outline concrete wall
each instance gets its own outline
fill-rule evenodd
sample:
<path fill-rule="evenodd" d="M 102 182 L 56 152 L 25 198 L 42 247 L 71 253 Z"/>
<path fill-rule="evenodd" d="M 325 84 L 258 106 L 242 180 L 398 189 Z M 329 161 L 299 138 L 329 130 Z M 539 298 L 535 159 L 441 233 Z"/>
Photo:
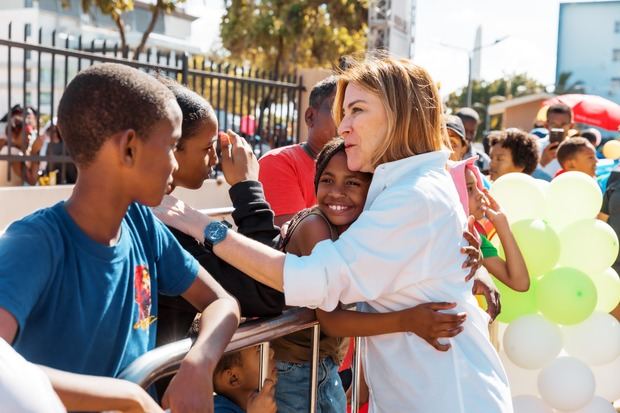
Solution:
<path fill-rule="evenodd" d="M 0 187 L 0 232 L 13 221 L 21 218 L 41 208 L 49 207 L 62 200 L 66 199 L 70 196 L 73 186 L 69 185 L 61 185 L 45 187 Z M 188 204 L 200 209 L 208 209 L 230 207 L 231 203 L 228 193 L 229 186 L 224 182 L 213 180 L 207 180 L 201 189 L 193 191 L 182 188 L 175 189 L 174 195 Z"/>
<path fill-rule="evenodd" d="M 528 131 L 532 129 L 537 114 L 540 109 L 544 99 L 526 103 L 513 107 L 507 108 L 503 115 L 503 120 L 502 124 L 503 128 L 516 127 Z"/>
<path fill-rule="evenodd" d="M 298 113 L 299 119 L 301 123 L 299 142 L 303 142 L 307 140 L 308 133 L 304 118 L 305 113 L 308 106 L 309 96 L 313 86 L 317 83 L 333 74 L 332 71 L 324 69 L 301 69 L 298 73 L 302 76 L 302 80 L 305 91 L 302 92 L 301 97 L 300 109 Z"/>

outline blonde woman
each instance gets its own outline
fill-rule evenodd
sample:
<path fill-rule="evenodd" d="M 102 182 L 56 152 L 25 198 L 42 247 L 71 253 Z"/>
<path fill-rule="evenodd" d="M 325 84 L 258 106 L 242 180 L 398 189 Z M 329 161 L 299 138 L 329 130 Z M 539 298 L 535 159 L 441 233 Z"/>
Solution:
<path fill-rule="evenodd" d="M 386 312 L 400 310 L 431 301 L 456 302 L 455 312 L 465 312 L 467 316 L 462 333 L 447 340 L 451 351 L 441 353 L 417 335 L 405 333 L 388 334 L 365 338 L 362 352 L 366 378 L 370 391 L 371 412 L 473 413 L 512 412 L 511 398 L 505 373 L 498 356 L 488 339 L 488 316 L 480 310 L 472 293 L 471 281 L 464 281 L 467 271 L 462 268 L 463 233 L 467 222 L 454 185 L 445 167 L 450 153 L 443 149 L 446 138 L 441 126 L 441 105 L 436 87 L 426 70 L 407 61 L 382 56 L 354 64 L 340 77 L 333 112 L 339 133 L 345 140 L 348 167 L 353 171 L 374 172 L 363 214 L 335 241 L 326 240 L 317 244 L 309 256 L 303 257 L 280 253 L 243 237 L 174 200 L 169 198 L 167 208 L 158 212 L 162 219 L 212 246 L 215 253 L 257 280 L 284 292 L 287 304 L 332 310 L 340 303 L 358 303 L 362 312 Z M 239 155 L 239 148 L 233 147 L 233 158 Z M 224 162 L 231 156 L 224 147 Z M 343 210 L 343 206 L 335 205 L 334 210 Z"/>

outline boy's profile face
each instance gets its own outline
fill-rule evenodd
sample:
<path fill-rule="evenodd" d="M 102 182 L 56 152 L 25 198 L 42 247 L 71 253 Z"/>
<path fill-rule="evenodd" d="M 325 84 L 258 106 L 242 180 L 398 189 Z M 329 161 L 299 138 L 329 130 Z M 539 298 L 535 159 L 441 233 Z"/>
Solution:
<path fill-rule="evenodd" d="M 491 147 L 490 152 L 490 158 L 491 158 L 489 174 L 492 181 L 496 180 L 503 175 L 514 172 L 523 172 L 525 168 L 515 165 L 510 149 L 502 147 L 502 146 L 499 142 Z"/>
<path fill-rule="evenodd" d="M 577 171 L 585 173 L 592 177 L 596 177 L 596 168 L 597 162 L 596 153 L 594 148 L 590 146 L 585 146 L 577 151 L 574 157 L 566 162 L 566 170 L 571 171 Z"/>
<path fill-rule="evenodd" d="M 213 167 L 217 164 L 218 160 L 216 150 L 218 122 L 214 119 L 211 121 L 207 122 L 192 136 L 184 140 L 182 147 L 175 152 L 175 157 L 178 164 L 178 169 L 173 173 L 174 181 L 174 185 L 184 187 L 190 189 L 199 189 L 203 183 L 211 174 Z"/>
<path fill-rule="evenodd" d="M 148 206 L 156 206 L 160 204 L 163 197 L 171 189 L 173 173 L 178 167 L 174 154 L 177 142 L 181 135 L 182 117 L 182 112 L 175 100 L 171 98 L 167 105 L 168 116 L 154 124 L 147 136 L 140 137 L 136 136 L 135 148 L 136 152 L 134 156 L 131 181 L 135 190 L 134 200 Z"/>
<path fill-rule="evenodd" d="M 218 392 L 228 396 L 233 392 L 240 390 L 244 392 L 257 390 L 260 378 L 260 346 L 257 345 L 241 350 L 239 363 L 226 370 L 219 373 L 215 379 L 218 388 Z M 273 358 L 274 354 L 273 349 L 270 349 L 268 371 L 270 372 L 269 376 L 275 379 L 276 370 Z"/>

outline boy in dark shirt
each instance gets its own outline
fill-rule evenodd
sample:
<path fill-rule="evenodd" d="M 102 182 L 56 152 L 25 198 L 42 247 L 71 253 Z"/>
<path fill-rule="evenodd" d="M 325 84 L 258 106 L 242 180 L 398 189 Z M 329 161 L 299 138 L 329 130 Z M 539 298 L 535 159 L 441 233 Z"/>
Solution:
<path fill-rule="evenodd" d="M 129 410 L 162 411 L 139 387 L 126 382 L 97 376 L 113 377 L 139 356 L 154 347 L 157 322 L 157 293 L 182 296 L 203 314 L 200 332 L 193 349 L 187 354 L 162 403 L 176 413 L 191 411 L 212 411 L 212 377 L 215 366 L 238 325 L 239 311 L 237 304 L 179 244 L 163 224 L 156 219 L 147 206 L 157 206 L 172 182 L 171 175 L 177 166 L 173 153 L 181 133 L 181 111 L 170 91 L 149 75 L 124 65 L 104 64 L 90 67 L 77 75 L 67 87 L 58 109 L 58 128 L 78 168 L 78 179 L 70 199 L 37 212 L 11 225 L 0 239 L 0 335 L 28 360 L 45 366 L 54 387 L 69 410 Z"/>
<path fill-rule="evenodd" d="M 201 96 L 172 80 L 164 77 L 157 78 L 175 95 L 183 116 L 182 132 L 175 155 L 179 167 L 173 174 L 173 188 L 178 186 L 190 189 L 199 189 L 211 174 L 213 168 L 218 161 L 216 146 L 218 123 L 214 110 L 208 102 Z M 256 281 L 214 255 L 210 247 L 199 243 L 193 238 L 173 228 L 169 228 L 181 245 L 231 294 L 238 300 L 242 317 L 263 317 L 279 315 L 284 307 L 284 297 L 282 293 Z M 274 224 L 274 215 L 265 199 L 261 183 L 258 180 L 258 161 L 253 157 L 249 159 L 241 158 L 230 168 L 224 166 L 223 171 L 230 188 L 229 193 L 234 209 L 232 216 L 239 233 L 268 245 L 273 245 L 280 232 Z M 157 346 L 185 338 L 197 311 L 181 297 L 160 296 L 159 308 L 160 324 L 158 331 Z"/>

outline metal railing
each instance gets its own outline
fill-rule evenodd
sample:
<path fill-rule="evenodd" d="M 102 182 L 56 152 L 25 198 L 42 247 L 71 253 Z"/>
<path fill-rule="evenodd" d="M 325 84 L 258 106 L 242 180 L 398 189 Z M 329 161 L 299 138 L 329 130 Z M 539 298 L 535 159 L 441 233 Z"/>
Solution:
<path fill-rule="evenodd" d="M 221 130 L 232 129 L 246 138 L 254 147 L 258 155 L 268 148 L 281 146 L 298 141 L 300 133 L 299 105 L 303 89 L 301 77 L 294 74 L 284 74 L 272 73 L 246 66 L 210 62 L 203 56 L 171 51 L 158 51 L 150 48 L 136 60 L 127 58 L 127 53 L 116 44 L 112 45 L 106 40 L 88 42 L 81 37 L 52 31 L 50 36 L 44 37 L 42 28 L 38 28 L 38 36 L 32 36 L 29 25 L 24 25 L 23 36 L 19 39 L 14 38 L 12 24 L 8 24 L 8 38 L 0 38 L 0 72 L 5 79 L 0 78 L 0 109 L 5 101 L 7 111 L 15 105 L 30 106 L 36 111 L 35 119 L 32 123 L 33 135 L 44 134 L 42 123 L 47 119 L 53 121 L 61 95 L 69 82 L 80 70 L 98 62 L 108 62 L 124 64 L 152 73 L 160 73 L 173 78 L 207 99 L 215 110 Z M 59 183 L 67 183 L 66 164 L 72 162 L 64 147 L 61 153 L 48 156 L 27 153 L 28 142 L 34 138 L 26 135 L 26 128 L 22 128 L 21 148 L 25 155 L 12 155 L 10 149 L 7 155 L 0 155 L 0 162 L 42 161 L 57 162 L 63 165 L 60 172 Z M 16 146 L 7 138 L 7 146 Z M 7 168 L 10 180 L 11 168 Z"/>
<path fill-rule="evenodd" d="M 252 346 L 261 345 L 259 390 L 268 374 L 266 367 L 269 357 L 269 341 L 305 329 L 312 328 L 312 350 L 310 394 L 310 413 L 316 412 L 318 377 L 320 327 L 314 311 L 309 309 L 301 308 L 292 308 L 284 311 L 282 315 L 273 318 L 249 321 L 240 325 L 226 349 L 226 353 L 237 351 Z M 174 374 L 178 370 L 183 359 L 190 349 L 193 342 L 192 338 L 188 338 L 151 350 L 137 359 L 119 374 L 119 378 L 126 379 L 146 388 L 158 380 Z M 360 356 L 359 349 L 360 339 L 356 337 L 352 363 L 353 375 L 351 406 L 351 413 L 358 413 L 359 380 L 360 376 Z"/>

